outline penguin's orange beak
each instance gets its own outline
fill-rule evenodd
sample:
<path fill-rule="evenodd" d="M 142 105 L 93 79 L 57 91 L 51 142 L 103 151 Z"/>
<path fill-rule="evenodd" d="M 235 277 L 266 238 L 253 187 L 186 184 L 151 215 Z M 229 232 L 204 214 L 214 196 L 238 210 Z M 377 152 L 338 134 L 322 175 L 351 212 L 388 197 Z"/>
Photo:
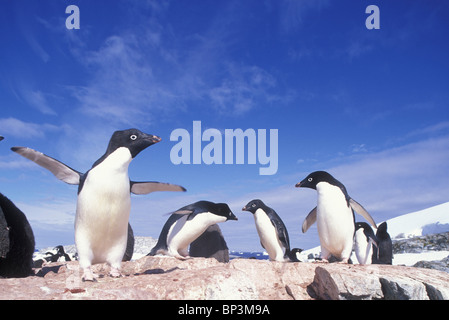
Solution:
<path fill-rule="evenodd" d="M 161 141 L 162 140 L 161 137 L 156 136 L 154 135 L 153 135 L 148 139 L 151 140 L 152 143 L 157 143 Z"/>

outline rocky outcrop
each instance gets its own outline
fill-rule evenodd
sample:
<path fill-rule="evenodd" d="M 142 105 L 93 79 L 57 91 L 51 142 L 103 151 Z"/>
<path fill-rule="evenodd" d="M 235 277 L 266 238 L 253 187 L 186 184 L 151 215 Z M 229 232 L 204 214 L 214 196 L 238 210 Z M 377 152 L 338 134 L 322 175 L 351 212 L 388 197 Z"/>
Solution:
<path fill-rule="evenodd" d="M 432 234 L 410 238 L 396 240 L 392 240 L 394 254 L 407 253 L 420 253 L 424 251 L 449 251 L 449 231 L 444 233 Z"/>
<path fill-rule="evenodd" d="M 433 270 L 427 270 L 418 268 L 386 265 L 344 265 L 346 266 L 332 264 L 328 265 L 316 267 L 314 280 L 311 286 L 317 297 L 321 299 L 376 299 L 399 300 L 449 300 L 449 274 Z"/>
<path fill-rule="evenodd" d="M 393 254 L 414 253 L 422 253 L 436 251 L 449 251 L 449 232 L 443 232 L 445 233 L 431 234 L 411 238 L 395 240 L 392 241 L 393 249 Z M 412 266 L 415 267 L 440 270 L 449 273 L 449 256 L 448 256 L 441 260 L 429 261 L 419 261 Z"/>
<path fill-rule="evenodd" d="M 429 261 L 419 261 L 412 266 L 414 267 L 425 268 L 430 269 L 434 269 L 442 271 L 449 273 L 449 256 L 447 256 L 447 257 L 441 260 Z"/>
<path fill-rule="evenodd" d="M 135 261 L 124 262 L 122 268 L 123 278 L 111 278 L 107 276 L 109 269 L 105 264 L 94 265 L 93 269 L 100 277 L 97 282 L 81 282 L 78 262 L 52 263 L 39 270 L 36 276 L 11 279 L 0 279 L 0 299 L 133 299 L 190 299 L 194 300 L 215 299 L 236 299 L 249 300 L 266 299 L 270 300 L 315 299 L 449 299 L 449 274 L 441 271 L 399 266 L 379 265 L 357 265 L 310 263 L 287 263 L 248 259 L 235 259 L 227 263 L 220 263 L 216 259 L 196 258 L 180 261 L 173 257 L 142 257 Z"/>

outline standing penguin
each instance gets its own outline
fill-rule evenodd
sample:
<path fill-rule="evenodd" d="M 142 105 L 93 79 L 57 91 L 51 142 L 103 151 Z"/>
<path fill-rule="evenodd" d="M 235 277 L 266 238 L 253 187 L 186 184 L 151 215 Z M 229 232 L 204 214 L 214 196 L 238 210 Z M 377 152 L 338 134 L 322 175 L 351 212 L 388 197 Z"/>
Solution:
<path fill-rule="evenodd" d="M 352 250 L 355 227 L 354 210 L 363 216 L 372 226 L 376 227 L 374 220 L 366 210 L 357 202 L 349 196 L 344 185 L 327 172 L 323 171 L 317 171 L 310 174 L 300 182 L 296 184 L 296 187 L 304 187 L 314 189 L 318 192 L 317 206 L 309 213 L 304 222 L 302 228 L 304 234 L 316 220 L 321 247 L 321 257 L 326 263 L 331 255 L 332 255 L 343 263 L 348 263 Z"/>
<path fill-rule="evenodd" d="M 0 192 L 0 277 L 25 277 L 32 274 L 32 258 L 35 247 L 35 238 L 31 227 L 24 213 L 20 209 L 16 207 L 14 203 Z M 0 142 L 5 138 L 0 135 Z"/>
<path fill-rule="evenodd" d="M 32 269 L 33 263 L 32 258 L 35 247 L 35 238 L 31 227 L 25 215 L 15 204 L 2 194 L 0 192 L 0 277 L 26 277 L 32 274 Z"/>
<path fill-rule="evenodd" d="M 371 227 L 365 222 L 357 222 L 355 225 L 354 248 L 355 253 L 359 264 L 371 264 L 372 262 L 373 245 L 377 248 L 378 241 Z"/>
<path fill-rule="evenodd" d="M 372 263 L 375 264 L 387 264 L 391 265 L 393 258 L 392 241 L 390 236 L 387 231 L 387 222 L 382 222 L 379 226 L 376 233 L 376 236 L 378 240 L 378 244 L 377 248 L 373 248 L 373 252 Z"/>
<path fill-rule="evenodd" d="M 33 161 L 52 172 L 59 179 L 69 184 L 79 185 L 75 222 L 75 241 L 80 265 L 83 270 L 82 279 L 86 281 L 94 281 L 95 277 L 91 270 L 91 264 L 106 262 L 111 265 L 110 275 L 119 278 L 121 262 L 127 246 L 128 224 L 131 202 L 130 192 L 137 194 L 145 194 L 155 191 L 185 191 L 184 187 L 156 182 L 138 182 L 130 181 L 128 174 L 128 168 L 131 161 L 144 149 L 162 140 L 159 137 L 144 133 L 136 129 L 114 131 L 105 154 L 95 162 L 90 170 L 83 174 L 50 157 L 29 148 L 19 147 L 13 147 L 12 150 Z"/>
<path fill-rule="evenodd" d="M 266 250 L 269 255 L 270 260 L 275 261 L 293 261 L 297 262 L 299 261 L 296 257 L 295 252 L 299 250 L 295 250 L 293 253 L 290 249 L 290 243 L 287 229 L 278 214 L 271 208 L 267 206 L 259 199 L 256 199 L 249 202 L 242 210 L 251 212 L 255 220 L 256 228 L 259 235 L 262 247 Z"/>
<path fill-rule="evenodd" d="M 189 257 L 188 246 L 195 240 L 205 232 L 208 227 L 217 223 L 224 222 L 228 220 L 239 220 L 232 212 L 227 204 L 223 203 L 215 203 L 208 201 L 199 201 L 181 208 L 174 212 L 169 218 L 165 224 L 161 232 L 157 243 L 148 255 L 153 256 L 157 254 L 161 254 L 173 256 L 179 259 L 185 259 Z"/>

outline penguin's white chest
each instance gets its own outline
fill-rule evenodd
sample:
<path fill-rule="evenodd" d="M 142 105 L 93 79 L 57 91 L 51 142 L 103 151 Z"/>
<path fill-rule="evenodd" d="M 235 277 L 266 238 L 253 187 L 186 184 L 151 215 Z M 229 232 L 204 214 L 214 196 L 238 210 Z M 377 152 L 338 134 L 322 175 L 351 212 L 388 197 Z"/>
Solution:
<path fill-rule="evenodd" d="M 371 264 L 372 260 L 372 241 L 371 239 L 367 240 L 366 236 L 363 231 L 363 229 L 358 229 L 355 234 L 354 250 L 357 258 L 360 264 Z"/>
<path fill-rule="evenodd" d="M 352 210 L 348 205 L 345 196 L 339 187 L 321 181 L 317 186 L 318 197 L 317 210 L 317 228 L 322 248 L 326 252 L 330 253 L 338 258 L 349 257 L 352 249 L 354 230 L 354 223 Z"/>
<path fill-rule="evenodd" d="M 277 233 L 276 229 L 267 215 L 262 209 L 257 209 L 253 215 L 255 220 L 256 228 L 260 238 L 261 243 L 269 255 L 270 260 L 280 261 L 284 261 L 284 254 L 285 249 L 280 242 Z"/>
<path fill-rule="evenodd" d="M 189 215 L 184 215 L 171 226 L 167 235 L 167 244 L 169 251 L 175 254 L 179 252 L 185 254 L 191 242 L 195 240 L 210 226 L 214 224 L 226 221 L 226 217 L 220 216 L 209 212 L 206 212 L 195 215 L 193 219 L 188 220 Z"/>
<path fill-rule="evenodd" d="M 82 189 L 78 196 L 76 217 L 75 222 L 75 240 L 80 249 L 87 248 L 93 252 L 94 260 L 107 260 L 107 253 L 111 250 L 116 250 L 121 251 L 123 246 L 123 253 L 126 248 L 127 234 L 127 227 L 131 205 L 130 192 L 130 185 L 128 174 L 128 167 L 132 158 L 128 148 L 119 148 L 102 162 L 90 170 L 85 181 Z"/>

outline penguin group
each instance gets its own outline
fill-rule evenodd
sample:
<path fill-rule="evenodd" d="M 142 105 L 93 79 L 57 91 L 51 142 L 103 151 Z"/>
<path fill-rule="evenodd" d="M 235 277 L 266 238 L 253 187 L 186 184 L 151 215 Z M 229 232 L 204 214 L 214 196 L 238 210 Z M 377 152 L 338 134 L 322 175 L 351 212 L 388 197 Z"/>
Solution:
<path fill-rule="evenodd" d="M 304 220 L 302 227 L 303 234 L 316 222 L 321 249 L 321 260 L 325 262 L 329 262 L 331 258 L 343 263 L 348 263 L 352 262 L 350 258 L 353 250 L 360 264 L 369 264 L 373 263 L 382 264 L 392 264 L 392 249 L 391 240 L 387 232 L 387 226 L 386 222 L 382 223 L 378 228 L 374 220 L 362 205 L 350 197 L 344 185 L 327 172 L 323 171 L 317 171 L 312 173 L 294 186 L 300 188 L 309 188 L 317 191 L 317 206 L 311 210 Z M 370 223 L 362 222 L 356 222 L 354 212 L 356 212 L 365 218 Z M 375 235 L 371 226 L 377 230 Z"/>
<path fill-rule="evenodd" d="M 62 245 L 58 245 L 51 251 L 49 251 L 45 252 L 44 256 L 40 258 L 34 259 L 33 266 L 35 268 L 40 268 L 45 264 L 49 262 L 68 261 L 76 260 L 76 257 L 74 256 L 71 257 L 70 255 L 66 253 L 64 248 Z"/>
<path fill-rule="evenodd" d="M 110 264 L 110 277 L 121 277 L 121 262 L 131 260 L 134 243 L 133 231 L 129 223 L 131 204 L 131 194 L 143 195 L 156 191 L 187 191 L 180 185 L 151 181 L 140 182 L 129 180 L 128 169 L 131 161 L 143 150 L 161 141 L 161 137 L 144 133 L 137 129 L 114 131 L 104 154 L 86 172 L 82 173 L 47 155 L 27 147 L 12 147 L 11 150 L 48 170 L 65 183 L 78 186 L 75 222 L 75 244 L 83 281 L 96 281 L 97 276 L 91 270 L 92 264 L 103 263 Z M 306 232 L 316 221 L 321 248 L 321 260 L 326 262 L 332 257 L 343 263 L 348 263 L 354 247 L 358 261 L 362 264 L 375 263 L 391 264 L 391 240 L 388 235 L 386 223 L 377 226 L 370 214 L 360 204 L 350 197 L 344 185 L 325 171 L 312 172 L 295 187 L 316 189 L 318 196 L 317 205 L 307 216 L 302 226 L 302 232 Z M 193 257 L 213 257 L 222 262 L 229 262 L 229 251 L 218 224 L 231 220 L 239 220 L 227 204 L 201 200 L 172 211 L 161 231 L 157 243 L 147 255 L 165 255 L 184 260 Z M 0 194 L 0 277 L 28 276 L 32 271 L 32 254 L 34 250 L 34 236 L 25 215 L 4 196 Z M 280 216 L 260 199 L 253 199 L 241 209 L 252 214 L 261 245 L 267 252 L 271 261 L 288 262 L 300 262 L 298 255 L 303 249 L 291 248 L 288 231 Z M 56 247 L 57 252 L 44 259 L 49 262 L 65 256 L 63 247 Z M 354 211 L 363 216 L 369 223 L 355 221 Z M 371 227 L 377 229 L 376 234 Z"/>

